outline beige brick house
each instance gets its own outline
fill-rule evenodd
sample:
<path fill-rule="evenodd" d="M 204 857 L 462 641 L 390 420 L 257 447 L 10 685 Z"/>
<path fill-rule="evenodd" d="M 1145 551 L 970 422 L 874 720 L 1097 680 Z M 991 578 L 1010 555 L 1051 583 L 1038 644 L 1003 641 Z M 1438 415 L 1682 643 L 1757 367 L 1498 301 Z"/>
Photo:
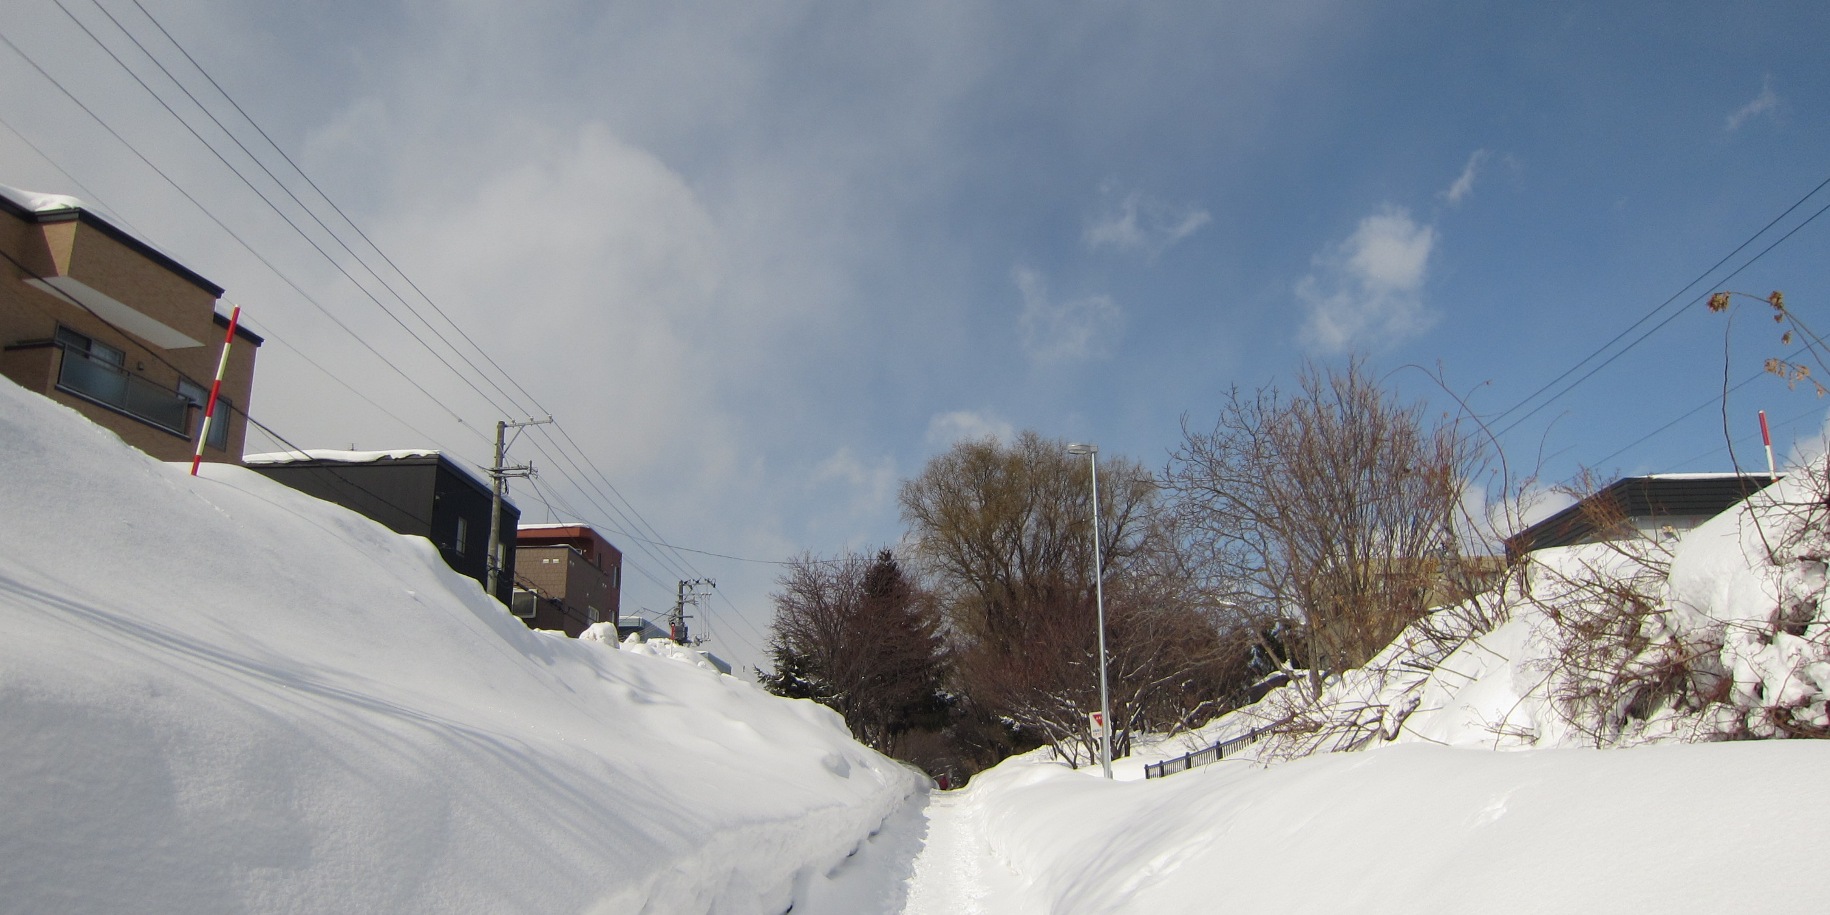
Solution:
<path fill-rule="evenodd" d="M 72 407 L 154 457 L 169 461 L 189 461 L 201 430 L 203 410 L 229 320 L 216 309 L 222 289 L 68 197 L 31 193 L 0 185 L 0 373 L 24 387 Z M 237 463 L 242 453 L 259 335 L 239 328 L 224 380 L 223 399 L 203 459 Z"/>

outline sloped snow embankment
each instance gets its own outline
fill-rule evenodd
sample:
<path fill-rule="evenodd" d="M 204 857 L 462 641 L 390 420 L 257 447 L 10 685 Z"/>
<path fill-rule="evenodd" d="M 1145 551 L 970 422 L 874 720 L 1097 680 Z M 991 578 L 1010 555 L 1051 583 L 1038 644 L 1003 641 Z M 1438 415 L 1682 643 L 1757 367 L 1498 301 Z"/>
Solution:
<path fill-rule="evenodd" d="M 1830 681 L 1830 601 L 1825 600 L 1830 510 L 1823 479 L 1803 472 L 1685 536 L 1672 555 L 1646 562 L 1604 545 L 1537 553 L 1531 572 L 1479 606 L 1445 610 L 1411 628 L 1364 668 L 1328 680 L 1320 703 L 1288 686 L 1190 736 L 1158 741 L 1146 754 L 1160 759 L 1268 724 L 1292 722 L 1291 732 L 1250 745 L 1228 759 L 1159 780 L 1106 782 L 1029 754 L 975 777 L 969 790 L 990 856 L 1019 882 L 1028 912 L 1107 913 L 1269 908 L 1282 912 L 1626 912 L 1813 911 L 1823 908 L 1819 861 L 1830 844 L 1830 741 L 1736 739 L 1823 732 Z"/>
<path fill-rule="evenodd" d="M 208 467 L 202 479 L 149 459 L 67 410 L 0 380 L 0 885 L 0 908 L 24 912 L 783 912 L 806 875 L 830 870 L 918 786 L 910 772 L 853 742 L 836 715 L 812 703 L 778 700 L 743 682 L 686 664 L 527 630 L 469 580 L 447 570 L 432 547 L 235 467 Z"/>
<path fill-rule="evenodd" d="M 1267 768 L 1233 759 L 1159 780 L 1112 782 L 1023 756 L 975 777 L 972 785 L 995 863 L 1019 874 L 1028 906 L 1004 909 L 1014 915 L 1223 911 L 1410 913 L 1659 912 L 1663 913 L 1798 912 L 1822 909 L 1821 859 L 1830 842 L 1830 790 L 1822 778 L 1830 753 L 1823 741 L 1767 741 L 1642 747 L 1628 750 L 1558 749 L 1507 753 L 1416 744 L 1314 756 Z"/>

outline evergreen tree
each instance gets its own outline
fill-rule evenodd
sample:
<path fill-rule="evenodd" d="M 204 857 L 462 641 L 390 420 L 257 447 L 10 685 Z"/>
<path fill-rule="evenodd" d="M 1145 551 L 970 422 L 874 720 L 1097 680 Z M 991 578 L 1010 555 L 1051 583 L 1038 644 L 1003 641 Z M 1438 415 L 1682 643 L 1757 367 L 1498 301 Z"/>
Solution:
<path fill-rule="evenodd" d="M 946 660 L 938 623 L 923 592 L 905 576 L 890 550 L 881 550 L 874 559 L 852 552 L 828 561 L 805 555 L 791 562 L 774 597 L 777 612 L 771 626 L 770 647 L 776 663 L 776 672 L 763 678 L 765 688 L 779 695 L 811 699 L 838 710 L 857 739 L 880 750 L 889 750 L 896 735 L 937 706 Z"/>

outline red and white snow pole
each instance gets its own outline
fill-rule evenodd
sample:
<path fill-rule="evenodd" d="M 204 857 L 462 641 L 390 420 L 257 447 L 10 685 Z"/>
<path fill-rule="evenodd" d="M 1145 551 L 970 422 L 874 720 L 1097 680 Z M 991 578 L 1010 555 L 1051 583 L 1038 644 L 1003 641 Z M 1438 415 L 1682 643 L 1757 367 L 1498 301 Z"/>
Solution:
<path fill-rule="evenodd" d="M 1762 409 L 1758 414 L 1761 432 L 1770 476 L 1776 476 L 1776 470 L 1767 418 L 1765 413 Z"/>
<path fill-rule="evenodd" d="M 234 334 L 238 325 L 240 305 L 233 307 L 214 379 L 201 425 L 190 471 L 191 476 L 197 475 L 205 445 L 210 433 Z"/>

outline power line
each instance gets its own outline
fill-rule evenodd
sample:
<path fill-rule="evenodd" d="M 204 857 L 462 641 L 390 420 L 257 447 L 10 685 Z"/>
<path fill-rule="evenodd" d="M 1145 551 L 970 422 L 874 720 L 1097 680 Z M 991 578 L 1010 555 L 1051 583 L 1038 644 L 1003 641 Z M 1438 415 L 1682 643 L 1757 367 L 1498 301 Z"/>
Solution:
<path fill-rule="evenodd" d="M 1830 178 L 1826 178 L 1744 241 L 1665 300 L 1582 359 L 1506 410 L 1495 416 L 1490 422 L 1496 423 L 1524 406 L 1577 371 L 1639 327 L 1680 299 L 1696 286 L 1830 184 Z M 1503 435 L 1569 392 L 1684 312 L 1680 309 L 1528 412 L 1500 430 L 1496 435 Z M 1828 206 L 1812 215 L 1714 285 L 1718 285 L 1735 276 L 1824 213 Z"/>
<path fill-rule="evenodd" d="M 413 339 L 500 414 L 519 411 L 502 407 L 413 330 L 301 227 L 200 133 L 59 0 L 52 1 L 99 47 L 223 165 L 329 263 Z M 208 118 L 347 253 L 353 257 L 416 318 L 460 359 L 464 358 L 416 309 L 396 292 L 321 220 L 205 107 L 129 32 L 104 8 L 97 6 L 160 71 Z M 493 383 L 479 372 L 485 383 Z M 496 387 L 512 403 L 513 399 Z"/>
<path fill-rule="evenodd" d="M 577 475 L 569 480 L 589 497 L 594 490 L 597 495 L 591 499 L 621 518 L 630 530 L 622 532 L 665 568 L 686 578 L 698 574 L 683 552 L 747 562 L 781 564 L 671 545 L 614 485 L 565 427 L 551 440 L 558 453 Z M 460 380 L 499 412 L 508 412 L 468 376 L 410 327 L 294 220 L 246 174 L 227 158 L 60 0 L 55 0 L 60 10 L 192 136 L 322 257 Z M 430 322 L 228 128 L 130 29 L 99 3 L 95 5 L 134 46 L 251 161 L 450 352 L 510 403 L 520 402 Z M 7 37 L 0 35 L 2 41 L 93 120 L 305 300 L 422 394 L 449 413 L 456 423 L 482 438 L 458 413 L 409 376 L 354 330 L 306 292 Z M 170 33 L 135 0 L 135 6 L 262 138 L 376 255 L 513 388 L 539 408 L 538 400 L 464 331 L 297 165 Z M 346 383 L 289 342 L 280 341 L 311 365 L 409 429 L 413 427 Z M 262 424 L 256 426 L 276 441 L 291 444 Z"/>
<path fill-rule="evenodd" d="M 208 218 L 239 245 L 310 304 L 353 338 L 360 345 L 435 405 L 446 411 L 458 424 L 464 424 L 462 417 L 383 355 L 345 323 L 339 319 L 218 217 L 207 207 L 72 93 L 60 82 L 2 33 L 0 42 L 5 44 L 144 164 Z"/>
<path fill-rule="evenodd" d="M 1552 398 L 1499 431 L 1502 436 L 1535 414 L 1551 402 L 1567 393 L 1635 346 L 1685 312 L 1679 310 L 1645 332 L 1630 344 L 1574 381 Z M 1772 250 L 1830 210 L 1830 203 L 1826 205 L 1718 281 L 1717 285 L 1723 284 L 1737 276 Z M 1693 303 L 1703 301 L 1704 297 L 1700 295 Z"/>
<path fill-rule="evenodd" d="M 538 408 L 532 412 L 551 413 L 540 406 L 536 398 L 493 359 L 475 340 L 450 318 L 448 314 L 365 233 L 362 229 L 267 133 L 202 66 L 138 0 L 131 0 L 141 13 L 217 92 L 261 137 L 292 169 L 336 214 L 372 250 L 454 331 L 461 337 L 510 384 Z M 400 297 L 384 280 L 383 285 Z M 379 279 L 379 274 L 368 268 Z M 471 362 L 473 369 L 481 371 Z M 503 392 L 505 397 L 513 398 Z"/>
<path fill-rule="evenodd" d="M 328 195 L 305 174 L 289 156 L 272 141 L 270 136 L 259 125 L 221 86 L 169 32 L 147 11 L 135 0 L 135 4 L 148 21 L 152 23 L 172 46 L 179 51 L 198 73 L 202 74 L 205 78 L 223 99 L 227 101 L 242 117 L 246 122 L 256 130 L 272 149 L 279 153 L 284 160 L 290 165 L 295 173 L 299 174 L 328 205 L 336 212 L 343 222 L 359 235 L 371 250 L 375 251 L 407 284 L 413 288 L 426 303 L 474 349 L 512 385 L 531 401 L 538 408 L 537 412 L 547 412 L 533 395 L 527 392 L 527 389 L 518 382 L 497 363 L 467 334 L 451 320 L 448 314 L 438 307 L 436 303 L 393 262 L 347 215 Z M 182 82 L 151 53 L 142 42 L 115 17 L 98 3 L 97 5 L 115 26 L 134 43 L 136 47 L 164 73 L 166 77 L 184 93 L 192 102 L 201 111 L 246 155 L 277 185 L 302 209 L 328 234 L 348 253 L 353 257 L 379 282 L 417 318 L 444 344 L 468 366 L 501 394 L 512 402 L 516 399 L 502 389 L 500 385 L 495 384 L 480 367 L 466 357 L 439 331 L 431 326 L 430 322 L 407 302 L 404 297 L 358 254 L 339 238 L 336 231 L 332 229 L 313 213 L 308 205 L 301 200 L 269 169 L 262 163 L 256 155 L 237 139 L 231 131 L 203 105 L 199 99 L 184 86 Z M 311 239 L 307 233 L 280 210 L 277 205 L 250 181 L 231 163 L 219 153 L 194 129 L 166 103 L 147 84 L 131 71 L 121 59 L 105 46 L 95 34 L 85 26 L 62 4 L 61 0 L 55 0 L 61 9 L 94 41 L 106 51 L 115 62 L 125 70 L 150 94 L 175 118 L 179 120 L 194 137 L 212 151 L 221 162 L 233 172 L 253 191 L 278 215 L 315 249 L 335 266 L 360 290 L 380 307 L 417 341 L 423 346 L 442 363 L 481 396 L 500 412 L 505 411 L 472 383 L 460 372 L 440 355 L 425 341 L 412 332 L 400 319 L 384 306 L 367 289 L 345 270 L 326 252 Z M 613 502 L 619 503 L 629 510 L 624 520 L 629 521 L 628 515 L 633 515 L 631 526 L 639 530 L 644 529 L 653 536 L 649 538 L 635 537 L 648 543 L 661 546 L 671 550 L 678 550 L 659 537 L 653 527 L 627 500 L 591 461 L 588 454 L 572 438 L 568 430 L 561 428 L 564 445 L 557 441 L 555 444 L 561 444 L 560 449 L 562 456 L 565 452 L 565 444 L 569 444 L 574 452 L 589 465 L 595 474 L 614 495 Z M 694 552 L 742 561 L 758 562 L 760 560 L 750 560 L 733 557 L 724 556 L 706 551 L 688 550 Z M 686 563 L 683 558 L 676 556 L 681 566 L 689 570 L 691 569 L 690 563 Z M 577 465 L 576 461 L 571 461 L 568 457 L 568 463 L 572 464 L 575 470 L 583 471 Z M 625 514 L 622 510 L 618 509 L 616 514 Z M 590 479 L 588 473 L 585 478 Z"/>
<path fill-rule="evenodd" d="M 529 481 L 542 500 L 550 509 L 554 506 L 546 500 L 550 499 L 559 503 L 558 507 L 566 517 L 627 537 L 628 533 L 613 525 L 591 520 L 590 514 L 579 511 L 554 494 L 550 494 L 541 489 L 537 476 Z M 768 654 L 764 646 L 766 639 L 732 603 L 732 611 L 738 622 L 756 636 L 756 641 L 745 638 L 739 633 L 734 633 L 735 638 L 744 643 L 760 657 Z M 664 589 L 669 586 L 649 572 L 641 565 L 633 561 L 634 557 L 624 553 L 624 564 L 658 588 Z M 727 604 L 731 603 L 729 597 L 723 597 Z M 695 575 L 686 578 L 704 577 Z"/>

